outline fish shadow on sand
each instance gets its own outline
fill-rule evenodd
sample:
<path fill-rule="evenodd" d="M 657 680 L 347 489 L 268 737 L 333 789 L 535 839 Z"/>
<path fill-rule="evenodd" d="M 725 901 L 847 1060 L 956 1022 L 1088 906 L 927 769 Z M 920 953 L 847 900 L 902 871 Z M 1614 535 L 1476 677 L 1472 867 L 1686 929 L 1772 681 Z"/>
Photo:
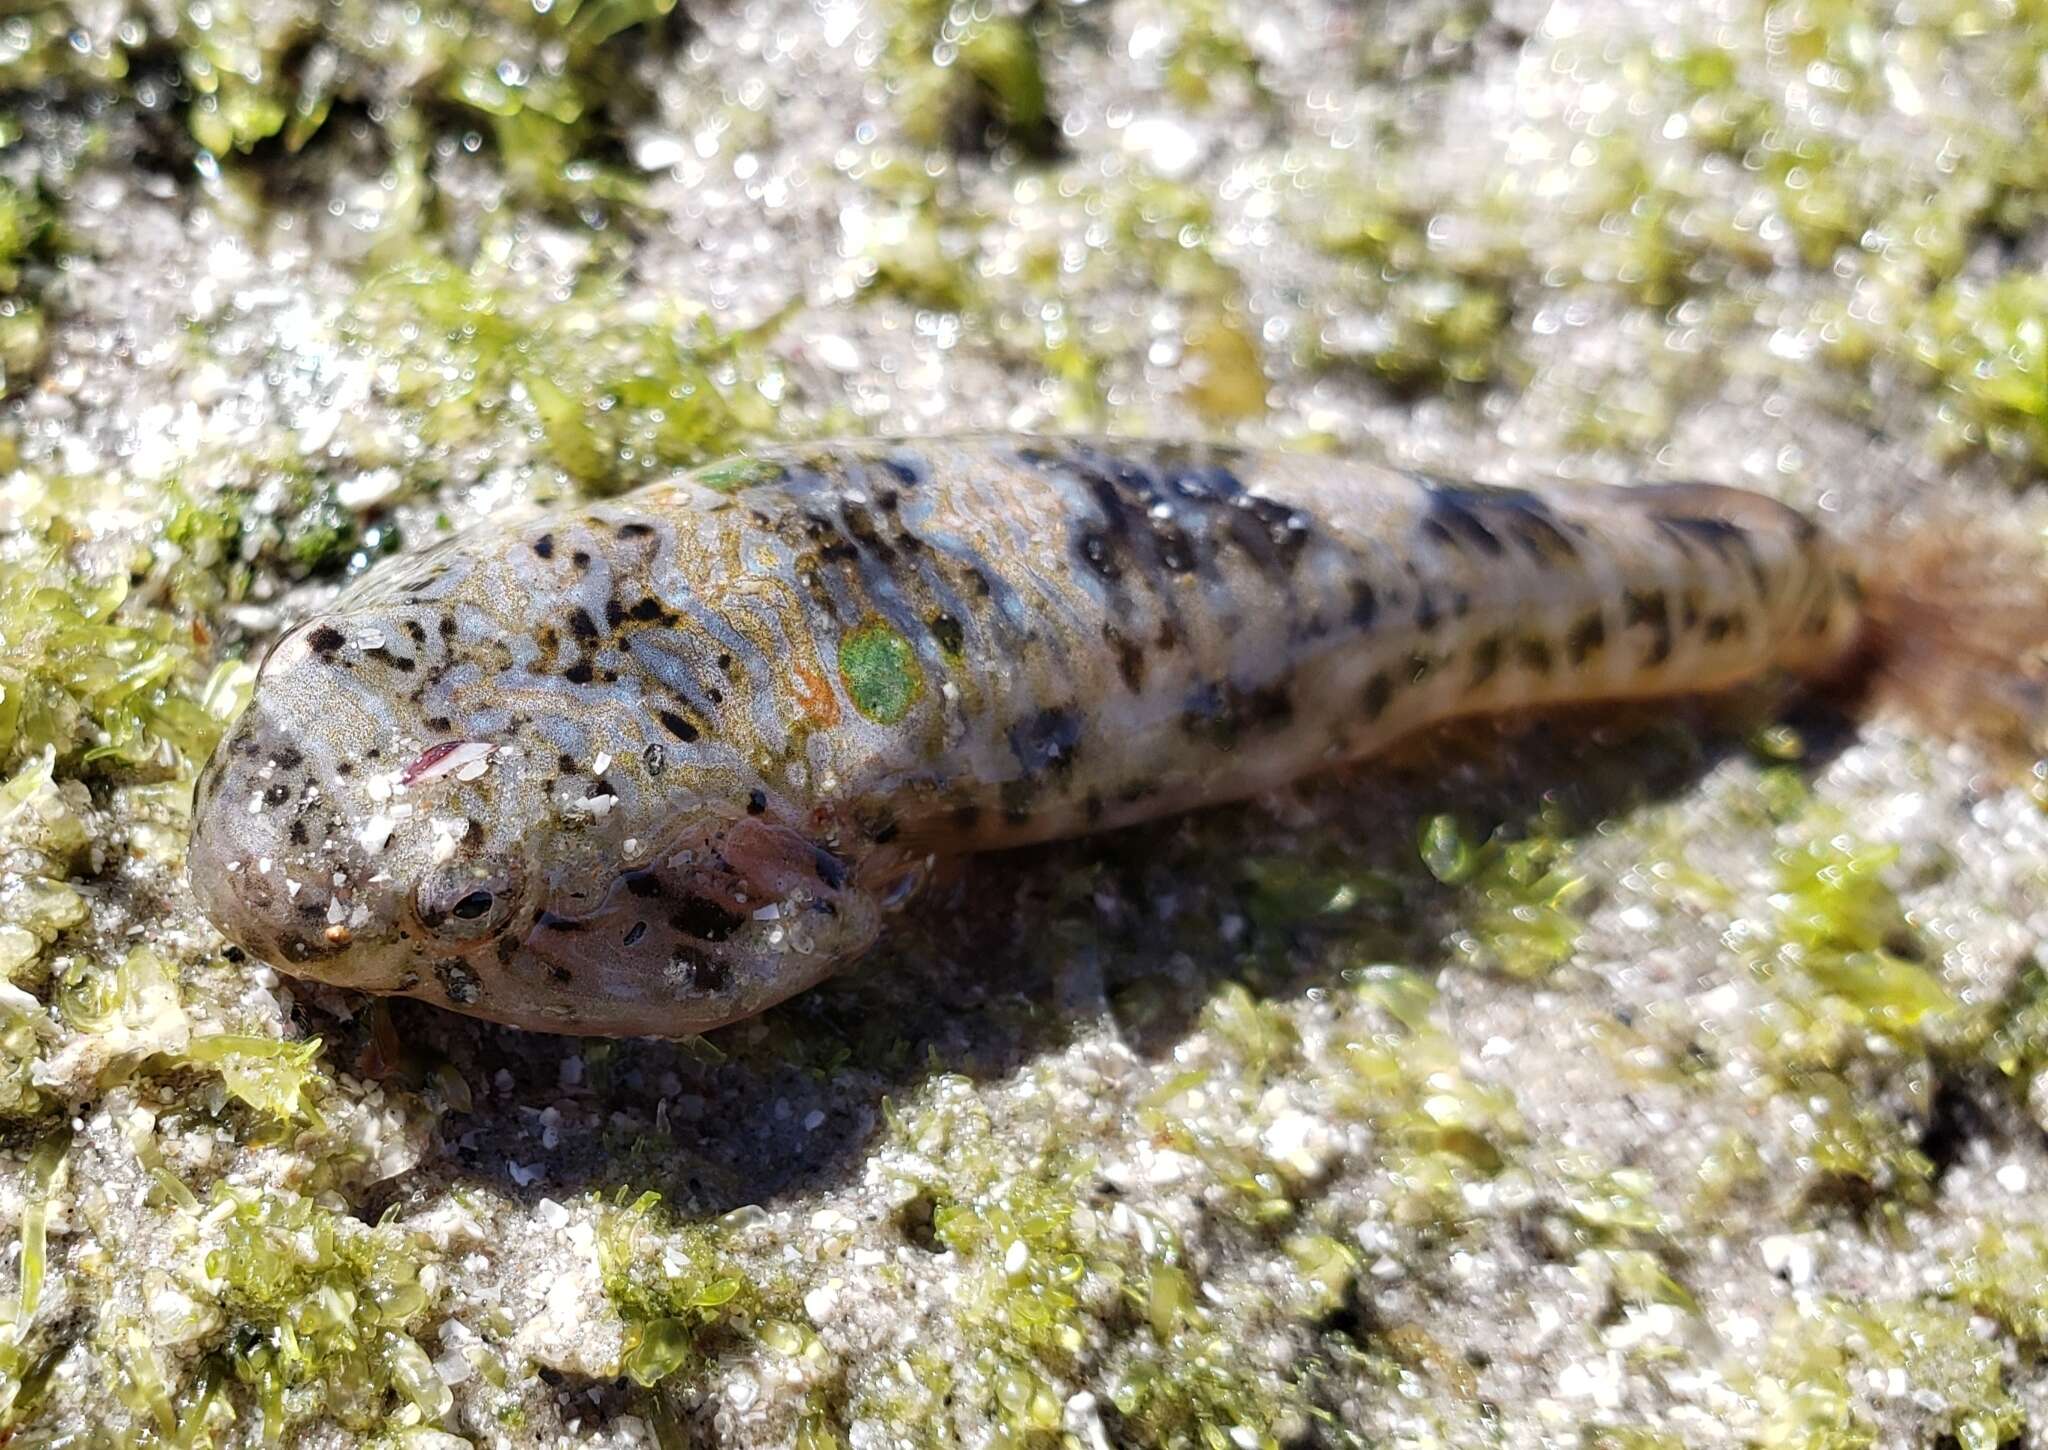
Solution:
<path fill-rule="evenodd" d="M 434 1067 L 453 1068 L 470 1090 L 468 1110 L 444 1112 L 437 1141 L 415 1170 L 374 1190 L 368 1213 L 452 1181 L 529 1199 L 659 1192 L 677 1212 L 696 1218 L 851 1183 L 886 1127 L 885 1101 L 904 1102 L 937 1073 L 996 1081 L 1086 1034 L 1110 1034 L 1143 1060 L 1165 1059 L 1221 988 L 1235 981 L 1259 999 L 1285 999 L 1339 984 L 1345 965 L 1388 961 L 1429 972 L 1463 958 L 1453 943 L 1483 905 L 1469 888 L 1438 881 L 1417 850 L 1424 823 L 1448 815 L 1467 841 L 1522 834 L 1537 819 L 1571 839 L 1614 819 L 1681 797 L 1775 714 L 1758 703 L 1549 712 L 1512 730 L 1467 726 L 1276 796 L 1074 841 L 972 859 L 895 921 L 881 947 L 862 963 L 772 1011 L 691 1042 L 561 1037 L 496 1027 L 409 1001 L 389 1002 L 381 1040 L 404 1044 L 392 1075 L 419 1081 Z M 1810 769 L 1853 738 L 1841 718 L 1816 707 L 1798 714 Z M 337 1063 L 355 1062 L 377 1036 L 375 1011 L 326 1034 Z M 1603 882 L 1587 881 L 1581 911 L 1597 903 Z"/>

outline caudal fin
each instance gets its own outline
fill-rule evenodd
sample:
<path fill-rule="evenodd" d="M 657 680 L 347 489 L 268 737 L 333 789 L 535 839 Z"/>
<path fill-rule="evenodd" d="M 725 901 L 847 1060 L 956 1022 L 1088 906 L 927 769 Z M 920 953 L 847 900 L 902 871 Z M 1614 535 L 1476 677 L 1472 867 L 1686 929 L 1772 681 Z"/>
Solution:
<path fill-rule="evenodd" d="M 1863 593 L 1862 626 L 1851 673 L 1874 704 L 1895 706 L 1934 731 L 1978 742 L 2008 763 L 2022 765 L 2048 755 L 2048 556 L 1974 525 L 1929 524 L 1870 549 L 1872 564 L 1857 571 Z"/>

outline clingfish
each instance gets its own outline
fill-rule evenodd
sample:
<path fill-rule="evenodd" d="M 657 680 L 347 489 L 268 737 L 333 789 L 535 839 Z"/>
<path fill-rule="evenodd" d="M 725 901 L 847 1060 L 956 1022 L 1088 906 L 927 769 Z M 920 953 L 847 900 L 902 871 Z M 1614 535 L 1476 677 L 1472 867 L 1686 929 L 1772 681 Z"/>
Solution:
<path fill-rule="evenodd" d="M 1756 494 L 1711 485 L 1484 487 L 1356 461 L 1160 443 L 994 436 L 827 444 L 761 451 L 623 496 L 470 530 L 376 574 L 279 638 L 262 664 L 251 704 L 201 775 L 189 870 L 200 904 L 229 939 L 287 972 L 366 992 L 406 994 L 507 1024 L 581 1034 L 684 1035 L 747 1017 L 813 984 L 867 949 L 943 857 L 1095 832 L 1260 792 L 1371 754 L 1437 721 L 1522 707 L 1707 691 L 1771 672 L 1822 678 L 1862 648 L 1870 606 L 1841 547 L 1803 514 Z"/>

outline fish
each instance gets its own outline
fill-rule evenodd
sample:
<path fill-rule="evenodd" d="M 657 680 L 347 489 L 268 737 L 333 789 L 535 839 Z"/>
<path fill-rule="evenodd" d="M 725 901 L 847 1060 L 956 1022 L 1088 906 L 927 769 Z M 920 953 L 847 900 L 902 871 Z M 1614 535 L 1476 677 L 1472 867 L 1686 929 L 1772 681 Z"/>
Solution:
<path fill-rule="evenodd" d="M 1874 627 L 1925 640 L 1921 617 L 1810 516 L 1755 492 L 1708 484 L 1488 486 L 1355 459 L 1194 443 L 993 435 L 768 446 L 620 496 L 480 525 L 378 570 L 278 638 L 259 667 L 251 701 L 198 778 L 187 874 L 198 903 L 228 940 L 287 973 L 369 993 L 406 995 L 516 1027 L 589 1035 L 689 1036 L 759 1013 L 862 955 L 947 860 L 1084 834 L 1256 795 L 1373 755 L 1430 725 L 1517 709 L 1713 692 L 1770 674 L 1824 681 L 1870 650 Z"/>

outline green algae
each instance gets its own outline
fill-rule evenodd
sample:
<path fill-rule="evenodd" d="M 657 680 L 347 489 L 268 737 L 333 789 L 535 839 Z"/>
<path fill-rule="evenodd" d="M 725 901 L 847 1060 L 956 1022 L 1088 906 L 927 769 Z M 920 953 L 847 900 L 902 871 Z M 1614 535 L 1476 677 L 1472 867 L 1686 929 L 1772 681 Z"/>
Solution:
<path fill-rule="evenodd" d="M 839 674 L 856 709 L 866 718 L 881 724 L 895 724 L 906 716 L 924 691 L 923 675 L 911 643 L 884 621 L 870 620 L 842 638 L 838 655 Z"/>
<path fill-rule="evenodd" d="M 39 197 L 7 181 L 0 180 L 0 399 L 17 389 L 33 370 L 41 354 L 45 328 L 42 310 L 24 288 L 24 265 L 45 247 L 52 231 L 52 211 Z"/>
<path fill-rule="evenodd" d="M 2006 1389 L 2001 1353 L 1971 1332 L 1967 1316 L 1945 1306 L 1892 1300 L 1863 1304 L 1825 1298 L 1807 1308 L 1786 1310 L 1774 1325 L 1763 1364 L 1748 1387 L 1762 1416 L 1751 1441 L 1762 1450 L 1859 1450 L 1879 1443 L 1878 1426 L 1859 1387 L 1872 1375 L 1896 1374 L 1934 1409 L 1928 1431 L 1972 1450 L 1989 1450 L 2006 1443 L 2026 1425 L 2025 1411 Z"/>
<path fill-rule="evenodd" d="M 1982 1014 L 1968 1013 L 1935 972 L 1901 952 L 1917 952 L 1916 937 L 1885 874 L 1898 858 L 1897 848 L 1865 845 L 1839 834 L 1779 852 L 1774 952 L 1758 965 L 1780 989 L 1780 1003 L 1790 1015 L 1777 1022 L 1781 1061 L 1800 1057 L 1831 1065 L 1854 1053 L 1865 1034 L 1876 1033 L 1909 1050 L 1961 1047 L 1980 1038 L 1989 1026 Z"/>
<path fill-rule="evenodd" d="M 1942 286 L 1919 310 L 1904 332 L 1904 344 L 1912 361 L 1926 371 L 1948 400 L 1940 412 L 1951 448 L 1981 447 L 2037 472 L 2048 463 L 2048 319 L 2048 279 L 2017 272 L 1986 282 L 1959 279 Z"/>
<path fill-rule="evenodd" d="M 1038 27 L 1031 17 L 967 0 L 892 0 L 888 16 L 886 62 L 898 110 L 907 133 L 919 144 L 930 146 L 952 139 L 974 147 L 988 130 L 1033 152 L 1043 152 L 1051 142 L 1053 122 L 1048 101 Z"/>
<path fill-rule="evenodd" d="M 123 609 L 129 590 L 126 578 L 85 576 L 71 570 L 54 549 L 19 560 L 0 561 L 0 768 L 13 769 L 32 754 L 51 749 L 68 766 L 102 762 L 128 767 L 193 768 L 217 739 L 224 722 L 206 703 L 212 696 L 199 653 L 173 615 L 160 609 Z"/>
<path fill-rule="evenodd" d="M 758 1285 L 731 1256 L 718 1225 L 677 1223 L 661 1210 L 660 1194 L 648 1191 L 629 1204 L 605 1211 L 597 1238 L 598 1260 L 607 1296 L 626 1326 L 618 1371 L 646 1389 L 697 1369 L 720 1342 L 762 1332 L 762 1320 L 772 1313 L 788 1313 L 779 1285 Z"/>
<path fill-rule="evenodd" d="M 1527 1134 L 1512 1095 L 1467 1073 L 1457 1045 L 1434 1016 L 1438 990 L 1430 978 L 1400 967 L 1380 965 L 1346 971 L 1363 1012 L 1358 1029 L 1345 1040 L 1341 1056 L 1348 1076 L 1332 1085 L 1334 1105 L 1344 1116 L 1373 1124 L 1380 1136 L 1380 1161 L 1393 1187 L 1388 1208 L 1397 1222 L 1420 1225 L 1456 1224 L 1462 1216 L 1463 1186 L 1498 1175 Z"/>
<path fill-rule="evenodd" d="M 214 1192 L 210 1218 L 218 1217 L 221 1241 L 204 1259 L 207 1275 L 218 1281 L 220 1301 L 233 1326 L 223 1338 L 228 1375 L 249 1397 L 264 1443 L 288 1443 L 295 1427 L 323 1418 L 357 1430 L 436 1423 L 448 1414 L 452 1398 L 414 1336 L 433 1311 L 434 1296 L 421 1277 L 427 1249 L 396 1224 L 363 1225 L 348 1214 L 288 1190 L 255 1191 L 223 1185 Z"/>
<path fill-rule="evenodd" d="M 1215 0 L 1182 0 L 1174 8 L 1179 27 L 1167 48 L 1162 79 L 1169 95 L 1182 106 L 1198 113 L 1238 95 L 1259 100 L 1268 99 L 1255 52 L 1224 6 Z"/>
<path fill-rule="evenodd" d="M 1439 814 L 1424 821 L 1418 847 L 1424 865 L 1439 882 L 1462 888 L 1472 908 L 1458 948 L 1481 964 L 1519 978 L 1538 979 L 1570 959 L 1583 923 L 1574 908 L 1589 886 L 1583 873 L 1574 867 L 1571 850 L 1556 821 L 1539 819 L 1528 834 L 1518 837 L 1499 829 L 1481 841 L 1470 840 L 1454 817 Z"/>
<path fill-rule="evenodd" d="M 1137 1234 L 1112 1228 L 1085 1156 L 1054 1151 L 1034 1162 L 1009 1150 L 965 1079 L 941 1075 L 923 1085 L 918 1100 L 893 1112 L 892 1137 L 926 1166 L 913 1181 L 936 1243 L 959 1257 L 968 1274 L 953 1315 L 968 1355 L 951 1363 L 912 1356 L 916 1374 L 887 1387 L 864 1387 L 851 1409 L 855 1419 L 871 1414 L 898 1428 L 925 1425 L 923 1443 L 950 1443 L 943 1423 L 964 1409 L 988 1415 L 1001 1445 L 1051 1443 L 1062 1432 L 1062 1406 L 1078 1378 L 1107 1373 L 1107 1397 L 1122 1416 L 1123 1443 L 1151 1447 L 1268 1446 L 1298 1408 L 1293 1390 L 1249 1374 L 1214 1312 L 1203 1302 L 1174 1232 L 1156 1221 Z M 1121 1301 L 1131 1319 L 1110 1309 Z"/>
<path fill-rule="evenodd" d="M 1327 253 L 1348 263 L 1343 280 L 1346 309 L 1372 315 L 1368 326 L 1347 326 L 1331 318 L 1311 342 L 1308 361 L 1315 368 L 1364 367 L 1395 388 L 1413 390 L 1442 385 L 1475 385 L 1512 376 L 1518 371 L 1509 324 L 1515 307 L 1506 280 L 1517 269 L 1512 254 L 1456 250 L 1432 241 L 1429 207 L 1382 178 L 1361 182 L 1346 168 L 1334 165 L 1329 176 L 1309 188 L 1302 202 L 1301 229 Z"/>
<path fill-rule="evenodd" d="M 318 1130 L 327 1126 L 318 1108 L 314 1087 L 326 1077 L 317 1066 L 323 1042 L 317 1038 L 294 1042 L 249 1034 L 227 1033 L 195 1036 L 177 1058 L 178 1065 L 189 1064 L 217 1071 L 228 1094 L 252 1109 L 278 1119 L 301 1121 Z"/>
<path fill-rule="evenodd" d="M 630 196 L 630 184 L 600 157 L 617 147 L 622 124 L 646 102 L 631 65 L 633 49 L 661 43 L 661 25 L 674 0 L 567 0 L 541 7 L 436 5 L 414 10 L 370 0 L 317 7 L 228 3 L 158 9 L 125 6 L 81 24 L 68 5 L 41 0 L 11 15 L 0 53 L 0 80 L 21 88 L 59 83 L 147 107 L 163 103 L 157 60 L 167 54 L 176 64 L 172 94 L 194 144 L 221 160 L 293 156 L 316 142 L 335 114 L 371 114 L 399 169 L 417 168 L 423 135 L 488 131 L 503 175 L 522 198 L 572 209 Z"/>
<path fill-rule="evenodd" d="M 392 365 L 394 400 L 413 413 L 421 439 L 441 450 L 464 448 L 507 429 L 533 437 L 546 482 L 588 493 L 611 493 L 732 454 L 772 426 L 773 412 L 754 373 L 753 335 L 721 333 L 704 314 L 677 303 L 646 309 L 600 271 L 583 275 L 565 298 L 522 281 L 488 250 L 466 270 L 432 256 L 419 256 L 369 279 L 350 327 L 356 340 Z"/>

